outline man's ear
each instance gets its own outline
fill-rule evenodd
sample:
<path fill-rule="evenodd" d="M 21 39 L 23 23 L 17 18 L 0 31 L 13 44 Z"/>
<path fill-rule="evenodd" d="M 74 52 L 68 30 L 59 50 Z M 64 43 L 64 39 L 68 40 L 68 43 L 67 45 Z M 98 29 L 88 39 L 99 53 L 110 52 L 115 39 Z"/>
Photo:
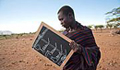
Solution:
<path fill-rule="evenodd" d="M 69 18 L 73 18 L 73 14 L 71 13 L 68 14 Z"/>

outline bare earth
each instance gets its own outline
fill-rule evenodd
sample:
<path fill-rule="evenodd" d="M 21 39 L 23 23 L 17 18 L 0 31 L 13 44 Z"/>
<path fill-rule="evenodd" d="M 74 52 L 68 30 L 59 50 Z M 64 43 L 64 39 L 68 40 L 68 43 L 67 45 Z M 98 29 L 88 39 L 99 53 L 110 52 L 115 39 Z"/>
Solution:
<path fill-rule="evenodd" d="M 34 37 L 34 35 L 26 35 L 28 36 L 23 36 L 16 38 L 15 37 L 8 39 L 1 39 L 0 42 L 0 70 L 58 70 L 58 68 L 53 65 L 52 64 L 52 63 L 45 60 L 42 55 L 41 55 L 34 50 L 31 45 Z M 117 35 L 113 36 L 109 33 L 105 33 L 97 32 L 98 33 L 94 33 L 95 38 L 97 43 L 100 48 L 101 54 L 102 52 L 100 62 L 97 68 L 97 70 L 120 70 L 120 35 Z"/>

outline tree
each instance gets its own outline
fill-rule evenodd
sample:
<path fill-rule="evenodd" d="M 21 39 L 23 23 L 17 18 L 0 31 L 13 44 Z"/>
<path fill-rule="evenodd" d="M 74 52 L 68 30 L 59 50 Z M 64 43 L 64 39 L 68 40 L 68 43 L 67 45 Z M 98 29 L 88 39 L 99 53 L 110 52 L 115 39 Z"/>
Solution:
<path fill-rule="evenodd" d="M 117 28 L 119 28 L 120 26 L 120 7 L 116 8 L 115 8 L 111 11 L 106 13 L 107 17 L 106 18 L 107 25 L 112 27 Z M 118 29 L 118 30 L 113 33 L 117 34 L 120 34 L 120 29 Z M 112 23 L 112 26 L 111 25 Z"/>
<path fill-rule="evenodd" d="M 102 33 L 102 29 L 105 27 L 102 25 L 98 25 L 98 26 L 100 29 Z"/>
<path fill-rule="evenodd" d="M 113 27 L 116 29 L 119 28 L 120 24 L 119 22 L 117 25 L 116 23 Z"/>
<path fill-rule="evenodd" d="M 91 28 L 92 28 L 92 25 L 89 25 L 86 27 Z"/>
<path fill-rule="evenodd" d="M 95 25 L 95 28 L 97 31 L 98 27 L 101 31 L 102 33 L 102 29 L 105 27 L 102 25 Z"/>
<path fill-rule="evenodd" d="M 96 24 L 94 27 L 97 31 L 98 27 Z"/>
<path fill-rule="evenodd" d="M 110 23 L 106 25 L 108 29 L 109 27 L 111 29 L 113 26 L 113 24 L 110 24 Z"/>
<path fill-rule="evenodd" d="M 113 27 L 116 27 L 116 24 L 118 28 L 119 27 L 120 21 L 120 7 L 117 8 L 114 8 L 114 9 L 110 11 L 105 14 L 106 16 L 106 21 L 108 26 L 110 24 L 111 25 L 112 23 Z"/>

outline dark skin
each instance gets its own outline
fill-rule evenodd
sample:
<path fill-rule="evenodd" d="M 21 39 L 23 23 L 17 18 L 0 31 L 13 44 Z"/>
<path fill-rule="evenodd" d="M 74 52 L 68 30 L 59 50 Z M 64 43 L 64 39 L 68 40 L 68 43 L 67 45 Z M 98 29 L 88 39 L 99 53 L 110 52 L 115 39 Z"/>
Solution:
<path fill-rule="evenodd" d="M 62 26 L 66 28 L 66 30 L 70 29 L 70 31 L 71 31 L 75 30 L 75 26 L 76 22 L 74 16 L 72 15 L 74 14 L 68 13 L 68 15 L 64 15 L 62 11 L 58 13 L 58 18 Z M 74 41 L 73 41 L 69 43 L 70 46 L 73 50 L 75 52 L 78 50 L 80 50 L 79 46 L 80 48 L 80 44 L 78 44 Z"/>
<path fill-rule="evenodd" d="M 76 23 L 74 18 L 72 14 L 70 12 L 68 15 L 64 15 L 63 12 L 59 12 L 58 14 L 58 18 L 61 23 L 61 25 L 67 29 L 69 28 L 74 29 L 73 25 Z"/>

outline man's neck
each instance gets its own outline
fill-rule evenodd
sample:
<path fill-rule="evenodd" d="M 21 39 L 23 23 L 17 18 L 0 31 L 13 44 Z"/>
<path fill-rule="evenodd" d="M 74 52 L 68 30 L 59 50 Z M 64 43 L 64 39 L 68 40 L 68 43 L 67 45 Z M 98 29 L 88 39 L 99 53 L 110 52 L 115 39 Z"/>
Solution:
<path fill-rule="evenodd" d="M 75 20 L 71 25 L 70 28 L 71 30 L 75 29 L 77 24 Z"/>
<path fill-rule="evenodd" d="M 77 26 L 76 28 L 77 24 L 77 21 L 74 21 L 70 26 L 69 28 L 66 28 L 66 31 L 69 32 L 70 30 L 70 32 L 74 30 L 76 30 Z"/>

